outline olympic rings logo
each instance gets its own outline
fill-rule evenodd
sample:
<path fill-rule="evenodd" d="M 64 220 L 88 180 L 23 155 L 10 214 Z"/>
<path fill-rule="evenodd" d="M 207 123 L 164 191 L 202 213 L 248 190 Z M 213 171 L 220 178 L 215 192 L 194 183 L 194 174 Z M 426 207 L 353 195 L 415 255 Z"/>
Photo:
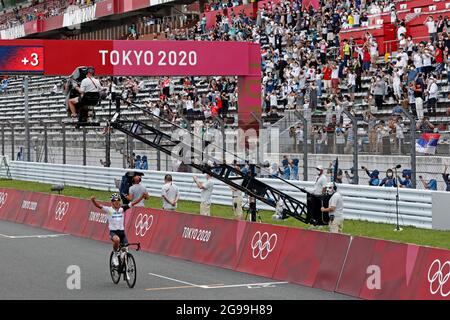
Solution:
<path fill-rule="evenodd" d="M 441 261 L 436 258 L 430 266 L 428 273 L 428 280 L 430 283 L 430 291 L 433 295 L 440 292 L 442 297 L 447 297 L 450 293 L 450 288 L 448 292 L 444 292 L 444 286 L 447 282 L 450 277 L 450 261 L 447 261 L 441 265 Z M 447 272 L 444 277 L 444 266 L 448 266 Z M 432 269 L 437 264 L 437 270 Z M 435 271 L 431 277 L 431 270 Z M 436 288 L 433 284 L 437 283 Z"/>
<path fill-rule="evenodd" d="M 273 234 L 269 236 L 267 232 L 262 233 L 258 230 L 254 235 L 251 242 L 252 253 L 253 259 L 258 257 L 262 260 L 264 260 L 268 257 L 269 253 L 273 251 L 276 245 L 277 241 L 277 234 Z"/>
<path fill-rule="evenodd" d="M 0 192 L 0 208 L 1 208 L 5 205 L 7 198 L 8 194 L 4 192 Z"/>
<path fill-rule="evenodd" d="M 55 219 L 61 221 L 62 221 L 66 213 L 68 212 L 70 205 L 68 202 L 59 201 L 56 206 L 55 211 Z"/>
<path fill-rule="evenodd" d="M 149 215 L 140 213 L 137 218 L 135 222 L 135 228 L 136 236 L 140 235 L 138 236 L 144 237 L 146 233 L 151 227 L 153 223 L 153 215 Z"/>

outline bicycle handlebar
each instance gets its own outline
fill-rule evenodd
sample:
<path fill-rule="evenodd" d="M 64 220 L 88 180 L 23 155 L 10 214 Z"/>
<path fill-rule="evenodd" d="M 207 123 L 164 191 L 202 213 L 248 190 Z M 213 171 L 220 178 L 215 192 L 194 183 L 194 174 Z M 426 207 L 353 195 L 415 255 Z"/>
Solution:
<path fill-rule="evenodd" d="M 140 250 L 140 243 L 129 243 L 123 246 L 124 247 L 134 246 L 138 247 L 136 249 L 136 251 L 138 251 Z"/>

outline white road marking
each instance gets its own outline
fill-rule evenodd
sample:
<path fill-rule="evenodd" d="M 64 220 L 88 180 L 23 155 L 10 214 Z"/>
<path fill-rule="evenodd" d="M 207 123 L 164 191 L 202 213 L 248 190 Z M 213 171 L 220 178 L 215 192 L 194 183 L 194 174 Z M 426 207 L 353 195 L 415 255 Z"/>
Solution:
<path fill-rule="evenodd" d="M 161 275 L 153 273 L 147 273 L 150 275 L 180 283 L 188 285 L 194 287 L 205 289 L 229 288 L 238 287 L 256 288 L 259 287 L 270 287 L 277 284 L 286 284 L 290 282 L 273 282 L 255 283 L 245 284 L 223 285 L 199 285 L 180 280 Z"/>
<path fill-rule="evenodd" d="M 172 278 L 157 274 L 153 273 L 149 273 L 149 275 L 151 275 L 165 279 L 173 281 L 184 284 L 192 286 L 201 288 L 203 286 L 198 285 L 183 281 Z"/>
<path fill-rule="evenodd" d="M 220 286 L 208 285 L 201 286 L 202 288 L 209 289 L 224 288 L 243 287 L 253 288 L 253 287 L 257 288 L 258 287 L 272 287 L 273 285 L 280 284 L 286 284 L 290 282 L 266 282 L 264 283 L 257 283 L 245 284 L 225 285 Z"/>
<path fill-rule="evenodd" d="M 30 235 L 18 236 L 14 236 L 2 234 L 0 234 L 1 237 L 3 237 L 11 239 L 15 239 L 32 238 L 54 238 L 62 236 L 71 235 L 69 234 L 57 234 L 39 235 Z"/>

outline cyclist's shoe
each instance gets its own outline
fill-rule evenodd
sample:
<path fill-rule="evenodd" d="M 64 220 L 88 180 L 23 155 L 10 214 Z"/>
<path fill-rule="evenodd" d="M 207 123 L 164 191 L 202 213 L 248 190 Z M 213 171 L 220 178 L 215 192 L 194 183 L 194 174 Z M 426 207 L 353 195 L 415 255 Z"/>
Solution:
<path fill-rule="evenodd" d="M 118 266 L 119 266 L 118 256 L 117 253 L 114 253 L 112 259 L 113 265 L 117 267 Z"/>

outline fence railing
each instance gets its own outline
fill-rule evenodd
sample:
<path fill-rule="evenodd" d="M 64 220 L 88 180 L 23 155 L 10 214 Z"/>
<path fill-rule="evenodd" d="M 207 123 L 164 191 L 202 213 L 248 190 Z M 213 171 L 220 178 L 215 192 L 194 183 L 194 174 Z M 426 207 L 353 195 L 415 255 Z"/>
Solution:
<path fill-rule="evenodd" d="M 117 191 L 116 180 L 120 178 L 127 170 L 118 168 L 108 168 L 85 166 L 51 164 L 16 161 L 11 161 L 10 166 L 10 171 L 13 179 L 46 183 L 59 183 L 67 185 L 102 190 Z M 338 189 L 344 197 L 344 214 L 345 218 L 395 224 L 396 219 L 396 188 L 373 187 L 358 185 L 341 184 Z M 399 206 L 400 224 L 426 228 L 432 228 L 432 192 L 427 190 L 400 189 L 399 194 Z M 200 191 L 193 181 L 193 173 L 184 173 L 171 172 L 174 182 L 179 188 L 182 200 L 200 202 Z M 169 172 L 155 171 L 144 171 L 143 182 L 151 196 L 160 197 L 164 175 Z M 232 205 L 231 189 L 221 182 L 216 181 L 212 198 L 213 204 Z M 260 179 L 266 183 L 306 203 L 306 194 L 291 186 L 279 180 L 271 179 Z M 291 181 L 294 185 L 312 190 L 314 183 Z M 0 168 L 0 177 L 6 177 L 6 168 Z M 269 206 L 259 203 L 257 208 L 271 210 Z"/>

